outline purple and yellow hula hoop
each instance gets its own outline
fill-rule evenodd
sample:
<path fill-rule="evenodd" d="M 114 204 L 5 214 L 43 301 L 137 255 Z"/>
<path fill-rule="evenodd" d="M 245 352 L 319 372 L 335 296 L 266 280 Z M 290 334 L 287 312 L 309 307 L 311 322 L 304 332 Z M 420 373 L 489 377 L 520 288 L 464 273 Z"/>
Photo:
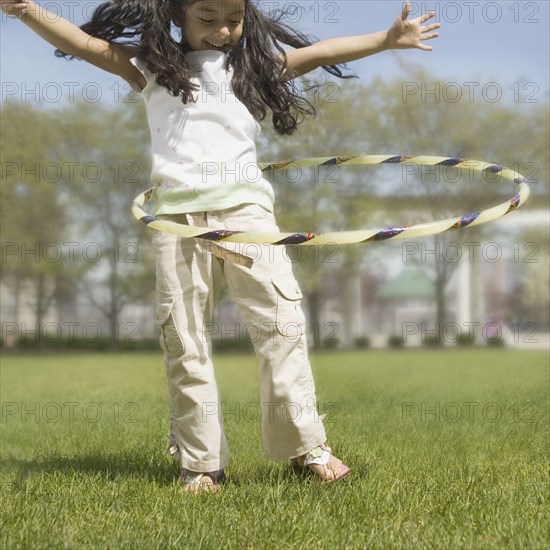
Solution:
<path fill-rule="evenodd" d="M 220 242 L 253 243 L 265 245 L 279 245 L 348 244 L 365 243 L 393 239 L 401 239 L 421 237 L 456 229 L 475 226 L 490 222 L 502 217 L 518 208 L 528 199 L 530 191 L 525 177 L 513 170 L 499 165 L 482 161 L 443 157 L 428 156 L 363 155 L 361 156 L 344 156 L 300 159 L 258 164 L 262 171 L 290 168 L 307 168 L 350 165 L 400 164 L 405 165 L 455 167 L 466 169 L 481 173 L 487 172 L 513 182 L 518 186 L 517 193 L 509 200 L 490 208 L 452 218 L 414 225 L 321 233 L 310 232 L 288 233 L 268 233 L 218 230 L 204 231 L 204 228 L 190 226 L 158 218 L 147 213 L 143 208 L 154 192 L 154 188 L 149 189 L 135 198 L 132 207 L 132 212 L 135 218 L 153 229 L 177 235 L 186 238 L 194 238 Z"/>

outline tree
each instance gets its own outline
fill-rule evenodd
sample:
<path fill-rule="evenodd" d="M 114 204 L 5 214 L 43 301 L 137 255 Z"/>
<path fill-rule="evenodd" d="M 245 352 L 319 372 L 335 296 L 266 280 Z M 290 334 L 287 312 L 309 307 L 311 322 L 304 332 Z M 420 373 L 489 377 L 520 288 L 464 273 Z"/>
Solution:
<path fill-rule="evenodd" d="M 133 199 L 150 185 L 149 135 L 142 104 L 123 103 L 112 108 L 83 103 L 74 105 L 64 110 L 60 127 L 61 136 L 56 152 L 58 163 L 74 163 L 81 168 L 73 179 L 65 177 L 63 181 L 64 191 L 81 239 L 93 238 L 100 251 L 100 261 L 83 258 L 89 262 L 80 279 L 75 281 L 78 290 L 92 302 L 108 321 L 115 341 L 119 315 L 126 305 L 149 298 L 154 288 L 154 272 L 150 248 L 150 232 L 131 217 L 130 209 Z"/>
<path fill-rule="evenodd" d="M 3 254 L 3 279 L 15 295 L 16 310 L 24 287 L 32 284 L 33 292 L 24 294 L 32 301 L 38 334 L 45 316 L 54 301 L 60 316 L 69 311 L 75 313 L 78 296 L 83 296 L 100 310 L 114 330 L 123 307 L 130 302 L 150 300 L 154 285 L 154 271 L 149 242 L 150 232 L 131 217 L 130 208 L 133 198 L 149 185 L 149 137 L 142 105 L 123 104 L 111 109 L 99 105 L 82 102 L 54 111 L 40 111 L 29 104 L 9 103 L 2 108 L 2 182 L 1 191 Z"/>
<path fill-rule="evenodd" d="M 66 218 L 56 187 L 56 166 L 50 165 L 50 156 L 55 137 L 54 116 L 50 113 L 44 113 L 28 104 L 9 103 L 2 108 L 0 159 L 2 169 L 0 192 L 0 228 L 2 235 L 2 274 L 4 283 L 14 291 L 15 320 L 18 319 L 22 292 L 34 312 L 35 318 L 35 338 L 40 338 L 44 319 L 53 300 L 57 281 L 63 270 L 63 265 L 58 259 L 59 244 Z"/>

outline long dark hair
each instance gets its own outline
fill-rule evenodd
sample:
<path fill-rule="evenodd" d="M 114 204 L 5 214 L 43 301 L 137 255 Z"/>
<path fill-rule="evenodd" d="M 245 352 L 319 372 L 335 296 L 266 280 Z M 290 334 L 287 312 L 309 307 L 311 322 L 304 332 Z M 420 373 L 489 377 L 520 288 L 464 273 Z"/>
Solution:
<path fill-rule="evenodd" d="M 311 39 L 280 21 L 288 12 L 280 10 L 272 17 L 266 16 L 249 0 L 245 0 L 245 6 L 243 34 L 239 44 L 228 53 L 228 62 L 233 68 L 232 87 L 237 98 L 245 104 L 256 120 L 263 120 L 269 108 L 273 113 L 272 121 L 277 134 L 292 134 L 306 115 L 312 116 L 316 114 L 315 106 L 303 96 L 293 80 L 284 80 L 283 75 L 286 65 L 278 62 L 274 55 L 273 48 L 284 54 L 282 44 L 297 48 L 309 46 L 315 43 Z M 184 105 L 193 99 L 192 92 L 198 89 L 190 80 L 193 74 L 184 54 L 190 51 L 182 31 L 182 39 L 179 44 L 172 36 L 173 14 L 185 14 L 185 9 L 199 0 L 111 0 L 97 6 L 90 21 L 79 27 L 90 35 L 123 44 L 132 48 L 136 56 L 144 60 L 151 72 L 155 74 L 157 83 L 167 89 L 173 96 L 181 96 Z M 355 78 L 355 75 L 344 75 L 339 65 L 323 66 L 325 71 L 340 78 Z M 57 49 L 54 54 L 59 57 L 76 58 Z M 317 84 L 306 86 L 306 91 L 317 88 Z"/>

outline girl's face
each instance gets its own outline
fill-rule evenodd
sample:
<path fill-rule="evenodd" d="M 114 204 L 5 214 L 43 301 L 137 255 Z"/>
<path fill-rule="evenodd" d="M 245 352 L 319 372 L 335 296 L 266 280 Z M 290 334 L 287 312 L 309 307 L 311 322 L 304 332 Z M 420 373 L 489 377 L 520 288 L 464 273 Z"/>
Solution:
<path fill-rule="evenodd" d="M 182 28 L 183 36 L 191 50 L 218 50 L 227 53 L 238 44 L 242 36 L 245 7 L 245 0 L 197 0 L 186 9 Z"/>

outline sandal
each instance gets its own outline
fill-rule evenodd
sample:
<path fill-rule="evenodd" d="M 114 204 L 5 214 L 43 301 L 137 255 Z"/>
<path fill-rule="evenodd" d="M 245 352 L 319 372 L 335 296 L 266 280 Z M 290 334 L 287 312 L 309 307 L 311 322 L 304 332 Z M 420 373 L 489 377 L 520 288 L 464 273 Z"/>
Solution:
<path fill-rule="evenodd" d="M 305 455 L 290 459 L 290 463 L 295 470 L 302 471 L 307 468 L 321 481 L 325 483 L 331 483 L 340 480 L 351 472 L 351 468 L 344 464 L 338 459 L 332 455 L 332 449 L 325 444 L 321 444 Z"/>
<path fill-rule="evenodd" d="M 190 492 L 194 494 L 198 494 L 201 492 L 216 493 L 223 487 L 220 485 L 226 481 L 224 470 L 220 470 L 212 472 L 194 472 L 184 469 L 182 469 L 178 480 L 182 483 L 184 492 Z"/>

